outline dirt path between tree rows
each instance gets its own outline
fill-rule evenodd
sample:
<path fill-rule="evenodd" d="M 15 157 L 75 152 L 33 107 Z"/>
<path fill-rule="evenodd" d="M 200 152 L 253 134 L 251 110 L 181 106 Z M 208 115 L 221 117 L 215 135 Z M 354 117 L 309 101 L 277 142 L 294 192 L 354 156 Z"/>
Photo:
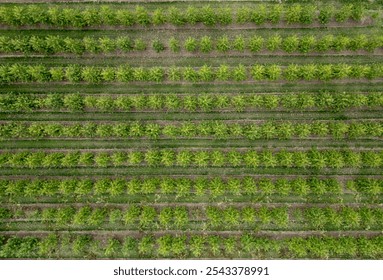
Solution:
<path fill-rule="evenodd" d="M 309 203 L 289 202 L 274 203 L 240 202 L 165 202 L 159 202 L 149 203 L 144 201 L 140 203 L 107 203 L 109 202 L 101 203 L 32 203 L 24 204 L 2 203 L 2 207 L 15 208 L 19 209 L 22 208 L 33 209 L 40 208 L 58 208 L 69 207 L 80 208 L 86 206 L 94 208 L 110 208 L 127 209 L 129 206 L 134 205 L 150 206 L 158 209 L 166 207 L 172 207 L 183 206 L 189 208 L 199 208 L 197 209 L 205 208 L 209 206 L 221 207 L 226 208 L 232 206 L 239 208 L 243 208 L 250 205 L 253 208 L 259 208 L 266 205 L 269 208 L 281 207 L 286 206 L 290 209 L 298 209 L 314 207 L 317 208 L 324 208 L 329 207 L 334 209 L 338 209 L 345 206 L 350 206 L 356 208 L 369 206 L 367 208 L 381 208 L 383 204 L 371 204 L 351 202 L 343 204 L 314 203 L 308 202 Z"/>
<path fill-rule="evenodd" d="M 258 56 L 262 56 L 283 57 L 287 55 L 291 57 L 298 57 L 302 56 L 309 57 L 321 57 L 325 56 L 336 57 L 355 56 L 357 55 L 374 56 L 378 57 L 383 55 L 383 49 L 378 49 L 372 52 L 362 50 L 356 51 L 337 51 L 315 52 L 301 53 L 299 52 L 289 53 L 282 51 L 277 51 L 275 52 L 264 50 L 257 52 L 252 52 L 247 50 L 242 52 L 236 51 L 219 52 L 214 50 L 208 53 L 198 52 L 189 52 L 182 50 L 179 52 L 175 53 L 167 49 L 158 53 L 153 50 L 149 49 L 144 51 L 134 51 L 128 52 L 118 51 L 114 52 L 93 54 L 91 53 L 86 53 L 79 55 L 68 53 L 58 53 L 49 55 L 34 53 L 27 54 L 19 53 L 8 54 L 6 53 L 0 53 L 0 58 L 50 58 L 54 57 L 73 58 L 98 58 L 121 57 L 144 57 L 145 59 L 152 58 L 182 58 L 187 57 L 210 58 L 240 57 L 249 58 L 247 57 L 255 58 Z"/>
<path fill-rule="evenodd" d="M 233 236 L 239 236 L 249 232 L 252 236 L 262 237 L 270 237 L 274 239 L 280 239 L 294 237 L 304 237 L 315 236 L 322 237 L 326 236 L 335 237 L 343 237 L 347 236 L 356 237 L 362 236 L 369 237 L 381 236 L 381 231 L 326 231 L 256 231 L 258 232 L 250 231 L 214 231 L 174 230 L 152 231 L 148 232 L 142 231 L 132 231 L 128 230 L 114 231 L 103 231 L 101 230 L 95 231 L 42 231 L 8 231 L 0 232 L 0 235 L 24 237 L 28 236 L 43 237 L 53 233 L 58 234 L 71 234 L 90 235 L 99 240 L 112 237 L 121 239 L 128 236 L 139 238 L 149 234 L 156 237 L 168 234 L 175 235 L 187 235 L 185 236 L 198 235 L 204 236 L 213 235 L 219 235 L 224 237 Z"/>
<path fill-rule="evenodd" d="M 289 24 L 285 21 L 281 21 L 277 24 L 265 23 L 260 26 L 253 23 L 243 23 L 245 24 L 234 23 L 227 25 L 223 25 L 217 24 L 211 27 L 203 24 L 204 23 L 188 24 L 178 26 L 168 23 L 155 26 L 155 25 L 144 26 L 137 24 L 130 26 L 123 26 L 119 25 L 113 26 L 106 25 L 88 26 L 82 28 L 78 28 L 70 26 L 60 27 L 62 26 L 53 26 L 44 24 L 16 26 L 12 26 L 0 24 L 0 30 L 63 30 L 61 29 L 70 30 L 170 30 L 174 31 L 191 30 L 245 30 L 250 29 L 254 30 L 265 29 L 303 29 L 324 28 L 328 29 L 351 28 L 349 27 L 358 28 L 363 28 L 371 26 L 374 26 L 374 22 L 372 18 L 367 18 L 360 22 L 349 20 L 342 23 L 339 23 L 334 20 L 325 25 L 321 24 L 317 21 L 311 24 L 303 25 L 305 24 Z"/>

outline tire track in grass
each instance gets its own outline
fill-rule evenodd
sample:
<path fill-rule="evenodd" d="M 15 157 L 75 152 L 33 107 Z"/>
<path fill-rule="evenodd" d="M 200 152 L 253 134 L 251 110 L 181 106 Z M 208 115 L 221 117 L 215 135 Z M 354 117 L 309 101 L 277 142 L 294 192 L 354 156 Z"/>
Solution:
<path fill-rule="evenodd" d="M 334 209 L 338 209 L 345 206 L 350 207 L 359 208 L 367 205 L 361 202 L 335 203 L 327 204 L 329 203 L 294 202 L 270 202 L 266 203 L 260 202 L 254 202 L 250 201 L 246 202 L 214 201 L 210 202 L 184 202 L 180 201 L 172 202 L 149 202 L 145 201 L 141 203 L 134 203 L 130 204 L 122 203 L 112 203 L 105 201 L 104 203 L 94 202 L 87 202 L 83 203 L 79 202 L 69 203 L 43 203 L 39 202 L 33 203 L 23 203 L 16 206 L 12 203 L 3 203 L 2 207 L 10 208 L 14 207 L 18 209 L 22 208 L 26 208 L 29 210 L 45 208 L 62 208 L 66 206 L 69 206 L 77 208 L 88 206 L 94 208 L 109 208 L 114 209 L 116 208 L 126 210 L 132 205 L 145 206 L 149 206 L 153 207 L 157 210 L 167 207 L 172 207 L 183 206 L 189 209 L 198 208 L 204 209 L 209 206 L 227 208 L 231 206 L 241 209 L 247 206 L 252 206 L 252 208 L 260 208 L 263 206 L 267 206 L 267 208 L 272 208 L 286 206 L 290 209 L 303 209 L 312 207 L 319 208 L 324 208 L 328 207 Z M 381 203 L 369 203 L 368 208 L 381 209 Z"/>
<path fill-rule="evenodd" d="M 381 236 L 381 231 L 362 231 L 358 230 L 354 231 L 335 231 L 331 232 L 323 231 L 259 231 L 256 232 L 252 231 L 247 232 L 241 231 L 202 231 L 198 230 L 196 231 L 190 230 L 186 231 L 182 230 L 165 230 L 161 231 L 154 231 L 150 232 L 150 235 L 157 237 L 168 234 L 173 235 L 184 235 L 188 236 L 197 235 L 207 236 L 212 235 L 219 235 L 224 237 L 235 236 L 240 236 L 247 233 L 250 233 L 255 236 L 260 237 L 269 237 L 275 239 L 280 239 L 292 237 L 306 237 L 315 236 L 322 237 L 326 236 L 333 237 L 344 237 L 348 236 L 353 237 L 370 237 Z M 81 231 L 63 230 L 61 231 L 54 231 L 54 233 L 59 234 L 88 235 L 92 236 L 98 239 L 98 240 L 111 237 L 122 238 L 128 236 L 139 238 L 148 234 L 148 232 L 123 230 L 119 231 L 107 231 L 101 230 Z M 13 236 L 22 237 L 29 236 L 44 237 L 53 233 L 53 231 L 41 230 L 33 231 L 14 231 L 0 232 L 4 236 Z"/>
<path fill-rule="evenodd" d="M 169 23 L 165 23 L 155 26 L 154 25 L 144 26 L 137 24 L 131 26 L 111 25 L 99 25 L 80 27 L 65 26 L 65 30 L 81 31 L 84 30 L 110 30 L 133 31 L 167 30 L 179 31 L 192 30 L 238 30 L 236 31 L 245 30 L 272 30 L 279 29 L 277 30 L 285 29 L 289 30 L 304 29 L 333 29 L 348 28 L 359 29 L 376 26 L 378 24 L 371 18 L 367 18 L 362 21 L 358 22 L 350 20 L 340 23 L 333 20 L 324 25 L 319 23 L 316 19 L 312 24 L 304 24 L 296 23 L 288 24 L 286 21 L 282 20 L 278 23 L 274 24 L 270 23 L 265 23 L 261 25 L 257 25 L 253 23 L 245 23 L 241 24 L 237 23 L 233 23 L 226 25 L 216 24 L 211 27 L 202 23 L 190 24 L 186 24 L 179 26 Z M 64 27 L 44 24 L 34 25 L 10 26 L 11 25 L 0 24 L 0 30 L 60 30 Z"/>
<path fill-rule="evenodd" d="M 295 82 L 260 84 L 239 84 L 235 83 L 219 84 L 183 84 L 179 83 L 175 84 L 147 84 L 144 86 L 136 84 L 130 84 L 127 88 L 126 84 L 100 84 L 96 85 L 81 83 L 75 84 L 63 83 L 59 84 L 55 83 L 47 83 L 43 85 L 38 83 L 8 84 L 3 84 L 0 89 L 0 93 L 12 91 L 24 93 L 44 93 L 48 92 L 65 93 L 77 93 L 79 92 L 91 94 L 99 94 L 107 92 L 111 94 L 145 94 L 154 92 L 159 93 L 191 93 L 198 94 L 206 92 L 215 93 L 232 93 L 236 90 L 238 93 L 247 92 L 257 93 L 260 92 L 264 93 L 285 92 L 319 92 L 323 91 L 336 92 L 381 92 L 383 86 L 383 82 L 365 83 L 354 81 L 347 83 L 336 83 L 332 81 L 320 84 L 306 84 Z"/>

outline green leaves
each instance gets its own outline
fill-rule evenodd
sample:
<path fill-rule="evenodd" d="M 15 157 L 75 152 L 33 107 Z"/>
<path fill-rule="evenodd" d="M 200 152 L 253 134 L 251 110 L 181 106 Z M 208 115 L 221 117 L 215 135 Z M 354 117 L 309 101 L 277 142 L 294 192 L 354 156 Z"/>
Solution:
<path fill-rule="evenodd" d="M 242 34 L 231 38 L 226 35 L 220 37 L 212 38 L 208 36 L 204 36 L 199 38 L 189 37 L 183 42 L 182 48 L 189 52 L 196 52 L 209 53 L 215 49 L 221 52 L 236 51 L 243 51 L 248 50 L 252 52 L 271 51 L 284 51 L 290 53 L 295 52 L 306 53 L 318 50 L 323 52 L 332 50 L 339 51 L 353 51 L 362 50 L 373 51 L 381 46 L 381 38 L 379 35 L 367 36 L 360 34 L 354 37 L 339 35 L 335 36 L 331 34 L 326 35 L 322 37 L 316 37 L 312 35 L 300 36 L 294 34 L 283 38 L 279 35 L 275 35 L 268 37 L 262 37 L 258 35 L 246 38 Z M 136 51 L 143 52 L 147 50 L 148 45 L 151 45 L 153 50 L 159 53 L 163 51 L 168 47 L 173 52 L 177 52 L 181 51 L 181 47 L 180 40 L 174 37 L 170 38 L 167 45 L 157 38 L 150 42 L 137 37 L 134 41 L 129 36 L 119 36 L 118 38 L 108 37 L 102 37 L 98 38 L 85 36 L 81 39 L 59 36 L 49 36 L 43 37 L 28 36 L 18 37 L 12 37 L 0 36 L 0 51 L 8 53 L 19 52 L 29 55 L 30 53 L 55 54 L 64 52 L 80 55 L 86 53 L 96 55 L 100 53 L 127 52 Z M 32 78 L 37 81 L 44 80 L 43 78 L 47 71 L 47 69 L 41 65 L 29 66 L 29 71 Z M 41 78 L 37 75 L 43 75 Z"/>
<path fill-rule="evenodd" d="M 175 39 L 177 38 L 171 37 L 169 41 L 169 48 L 170 48 L 172 52 L 179 52 L 181 48 L 179 40 Z"/>
<path fill-rule="evenodd" d="M 215 165 L 226 165 L 232 167 L 244 166 L 249 167 L 256 165 L 256 157 L 259 156 L 259 166 L 268 167 L 281 167 L 286 165 L 287 155 L 283 155 L 283 163 L 278 160 L 281 154 L 285 154 L 287 151 L 276 152 L 269 150 L 264 150 L 258 153 L 252 155 L 234 150 L 230 150 L 222 154 L 226 159 L 222 162 L 221 155 L 215 154 L 211 154 L 200 151 L 177 151 L 169 156 L 168 152 L 164 153 L 160 150 L 148 150 L 144 152 L 132 151 L 127 153 L 127 156 L 119 154 L 126 161 L 118 163 L 114 162 L 119 166 L 144 164 L 150 166 L 154 166 L 177 165 L 182 167 L 197 166 L 205 167 L 210 165 L 213 159 Z M 48 153 L 36 152 L 15 152 L 13 153 L 4 154 L 1 164 L 1 166 L 34 168 L 43 166 L 46 167 L 63 167 L 72 168 L 86 164 L 105 168 L 111 165 L 111 159 L 115 157 L 114 153 L 88 153 L 72 152 L 66 153 L 52 152 Z M 311 167 L 319 169 L 328 168 L 359 167 L 357 166 L 376 168 L 380 167 L 383 161 L 380 154 L 372 151 L 358 152 L 345 149 L 343 150 L 330 150 L 320 151 L 313 149 L 303 152 L 293 151 L 288 153 L 294 158 L 294 167 L 302 168 Z M 269 138 L 273 137 L 277 132 L 273 126 L 268 125 L 263 127 L 261 132 L 265 137 Z M 89 159 L 89 163 L 84 157 L 85 153 Z M 175 157 L 175 162 L 171 163 L 174 159 Z"/>
<path fill-rule="evenodd" d="M 200 50 L 205 53 L 207 53 L 211 52 L 213 48 L 212 43 L 212 41 L 210 37 L 209 36 L 205 36 L 201 38 L 200 41 L 199 46 L 200 44 Z"/>
<path fill-rule="evenodd" d="M 155 39 L 152 43 L 152 46 L 154 50 L 158 53 L 163 51 L 165 50 L 165 46 L 164 45 L 159 39 Z"/>
<path fill-rule="evenodd" d="M 4 71 L 0 71 L 0 80 L 4 83 L 36 81 L 45 82 L 61 81 L 64 79 L 72 83 L 77 83 L 83 81 L 93 84 L 104 82 L 155 82 L 159 83 L 164 82 L 166 77 L 169 81 L 176 82 L 182 80 L 194 83 L 212 81 L 235 81 L 239 82 L 247 80 L 250 73 L 253 77 L 253 80 L 264 79 L 271 81 L 276 81 L 285 78 L 289 80 L 322 80 L 324 81 L 336 79 L 357 78 L 377 79 L 383 76 L 383 68 L 381 64 L 365 65 L 351 65 L 343 64 L 308 64 L 298 65 L 292 64 L 286 67 L 278 65 L 263 65 L 257 64 L 247 67 L 241 64 L 234 67 L 230 67 L 224 64 L 217 67 L 213 67 L 209 65 L 204 65 L 198 68 L 190 67 L 186 67 L 182 68 L 174 67 L 167 68 L 155 67 L 148 68 L 144 67 L 131 67 L 127 65 L 122 65 L 115 68 L 109 67 L 101 68 L 93 66 L 88 66 L 82 67 L 78 65 L 70 65 L 65 68 L 52 68 L 48 69 L 42 66 L 32 66 L 15 64 L 10 66 L 4 66 Z M 295 51 L 299 46 L 299 42 L 298 38 L 292 37 L 288 40 L 284 40 L 286 51 Z M 305 46 L 301 45 L 302 51 L 307 51 L 311 44 Z M 310 36 L 306 40 L 313 40 Z"/>
<path fill-rule="evenodd" d="M 227 25 L 234 21 L 241 24 L 250 23 L 261 25 L 268 21 L 273 24 L 277 24 L 283 19 L 290 23 L 310 24 L 318 19 L 322 24 L 328 24 L 334 15 L 333 11 L 327 6 L 319 8 L 315 5 L 298 4 L 286 5 L 274 3 L 270 5 L 259 4 L 254 10 L 245 7 L 241 7 L 237 9 L 233 9 L 229 7 L 224 7 L 214 8 L 209 5 L 197 6 L 190 6 L 182 11 L 176 7 L 172 6 L 166 9 L 155 9 L 150 11 L 143 6 L 138 5 L 133 9 L 119 9 L 104 5 L 98 8 L 88 8 L 84 9 L 76 8 L 64 8 L 44 6 L 40 7 L 33 5 L 26 5 L 22 6 L 18 5 L 2 7 L 2 12 L 1 23 L 5 25 L 19 26 L 24 25 L 35 25 L 39 24 L 62 27 L 71 27 L 82 28 L 92 26 L 104 25 L 115 26 L 121 25 L 126 26 L 130 26 L 137 24 L 144 26 L 152 25 L 160 25 L 168 23 L 175 25 L 182 25 L 186 23 L 194 25 L 198 23 L 201 23 L 207 26 L 213 26 L 219 24 Z M 348 19 L 352 19 L 358 21 L 362 20 L 364 15 L 364 9 L 362 5 L 356 4 L 349 4 L 338 7 L 334 17 L 338 22 L 342 22 Z M 319 15 L 315 12 L 319 9 Z"/>
<path fill-rule="evenodd" d="M 254 52 L 258 52 L 262 50 L 263 49 L 264 39 L 262 37 L 258 36 L 254 36 L 250 39 L 249 43 L 249 47 L 250 51 Z"/>
<path fill-rule="evenodd" d="M 226 52 L 230 50 L 231 48 L 231 44 L 229 38 L 225 35 L 223 36 L 218 38 L 216 46 L 217 50 L 221 52 Z"/>
<path fill-rule="evenodd" d="M 189 52 L 193 52 L 197 50 L 197 41 L 196 39 L 192 37 L 188 37 L 185 41 L 184 44 L 184 48 Z"/>
<path fill-rule="evenodd" d="M 90 254 L 91 248 L 100 247 L 100 250 L 92 251 L 93 258 L 114 258 L 127 257 L 135 259 L 139 257 L 192 257 L 196 258 L 214 255 L 233 256 L 239 257 L 246 255 L 257 256 L 263 258 L 270 254 L 281 256 L 285 258 L 313 258 L 317 259 L 338 258 L 356 258 L 357 256 L 365 258 L 375 258 L 382 255 L 380 248 L 381 241 L 380 237 L 310 237 L 306 238 L 300 237 L 293 237 L 276 239 L 247 234 L 237 236 L 223 237 L 215 235 L 203 235 L 191 234 L 190 238 L 185 235 L 172 235 L 168 234 L 156 237 L 145 235 L 139 238 L 127 237 L 122 239 L 112 238 L 105 238 L 102 243 L 88 235 L 81 235 L 76 238 L 54 234 L 44 237 L 35 237 L 31 236 L 21 237 L 5 237 L 1 239 L 0 257 L 5 258 L 43 258 L 52 257 L 57 258 L 62 256 L 60 248 L 66 245 L 67 253 L 82 256 Z"/>

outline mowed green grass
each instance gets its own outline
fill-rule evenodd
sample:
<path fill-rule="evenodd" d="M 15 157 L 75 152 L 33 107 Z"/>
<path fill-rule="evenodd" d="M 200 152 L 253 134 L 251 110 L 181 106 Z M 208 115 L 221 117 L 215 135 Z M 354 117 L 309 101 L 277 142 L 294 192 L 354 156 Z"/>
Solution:
<path fill-rule="evenodd" d="M 66 140 L 62 139 L 31 139 L 25 140 L 21 139 L 16 141 L 0 140 L 1 147 L 4 151 L 8 151 L 16 149 L 84 149 L 123 149 L 127 147 L 136 148 L 175 148 L 206 147 L 206 142 L 209 142 L 208 147 L 214 148 L 237 147 L 245 147 L 254 148 L 259 147 L 292 148 L 296 147 L 297 140 L 270 140 L 265 143 L 265 139 L 254 140 L 238 139 L 184 139 L 180 140 L 164 139 L 151 140 L 147 139 L 143 140 L 129 139 L 108 139 L 108 142 L 103 139 L 70 139 Z M 326 139 L 315 139 L 316 145 L 327 148 L 345 148 L 351 146 L 356 148 L 361 147 L 367 148 L 382 147 L 380 142 L 372 139 L 360 139 L 356 142 L 351 144 L 349 139 L 332 140 Z M 313 146 L 313 139 L 299 139 L 299 147 L 305 148 L 309 148 Z"/>
<path fill-rule="evenodd" d="M 162 93 L 166 94 L 171 93 L 193 93 L 197 94 L 204 93 L 215 93 L 230 94 L 251 92 L 254 93 L 262 93 L 309 92 L 319 92 L 323 91 L 336 92 L 380 92 L 383 82 L 379 81 L 370 81 L 366 80 L 360 81 L 355 81 L 351 80 L 347 83 L 334 81 L 319 83 L 315 81 L 306 83 L 290 82 L 270 82 L 264 83 L 256 82 L 247 84 L 235 83 L 210 84 L 206 83 L 184 84 L 177 83 L 173 84 L 144 84 L 139 83 L 125 84 L 121 83 L 117 84 L 107 83 L 96 85 L 81 83 L 77 84 L 61 83 L 48 83 L 44 84 L 38 83 L 32 83 L 8 84 L 4 85 L 0 88 L 0 92 L 6 93 L 10 92 L 33 93 L 47 93 L 51 92 L 64 93 L 77 93 L 77 92 L 89 94 L 95 93 L 100 94 L 110 93 L 115 94 L 139 94 Z"/>
<path fill-rule="evenodd" d="M 180 67 L 197 67 L 206 64 L 210 66 L 218 66 L 222 64 L 226 64 L 230 66 L 236 66 L 239 64 L 246 66 L 250 66 L 254 64 L 277 64 L 282 66 L 286 66 L 290 64 L 302 64 L 319 63 L 330 64 L 334 63 L 357 64 L 370 64 L 382 62 L 382 56 L 370 55 L 322 55 L 318 56 L 302 55 L 292 55 L 287 57 L 279 55 L 261 55 L 253 56 L 237 55 L 229 56 L 226 54 L 220 54 L 216 57 L 207 55 L 190 56 L 188 57 L 180 55 L 170 56 L 161 54 L 148 57 L 144 54 L 138 57 L 122 56 L 98 56 L 94 58 L 90 57 L 85 58 L 74 55 L 67 57 L 51 57 L 47 58 L 39 57 L 6 57 L 2 59 L 3 63 L 8 64 L 12 64 L 16 63 L 32 65 L 37 64 L 43 64 L 47 66 L 66 66 L 74 63 L 88 66 L 92 65 L 97 66 L 115 66 L 123 64 L 128 64 L 132 66 L 154 67 L 158 66 L 167 67 L 175 66 Z"/>

